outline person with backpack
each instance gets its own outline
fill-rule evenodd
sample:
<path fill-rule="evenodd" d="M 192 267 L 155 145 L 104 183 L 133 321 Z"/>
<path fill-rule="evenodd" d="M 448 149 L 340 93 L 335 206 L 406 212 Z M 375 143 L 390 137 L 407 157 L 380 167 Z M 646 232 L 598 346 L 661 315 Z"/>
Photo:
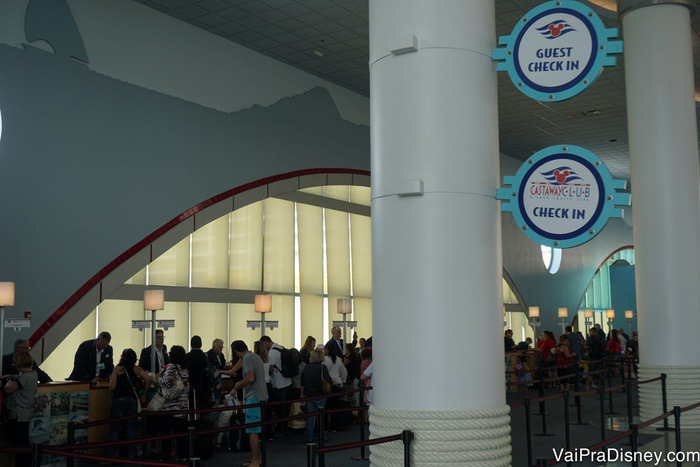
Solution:
<path fill-rule="evenodd" d="M 270 401 L 280 402 L 289 400 L 292 383 L 292 377 L 298 375 L 298 359 L 296 366 L 296 373 L 294 373 L 294 369 L 289 366 L 290 355 L 283 346 L 273 342 L 269 336 L 262 336 L 260 340 L 268 350 L 268 360 L 270 365 L 269 370 L 271 378 L 272 392 L 270 396 Z M 275 410 L 278 419 L 288 417 L 290 405 L 289 403 L 284 403 L 276 406 Z M 291 434 L 287 426 L 286 422 L 280 422 L 277 426 L 276 437 L 287 436 Z M 284 366 L 284 360 L 288 362 Z"/>

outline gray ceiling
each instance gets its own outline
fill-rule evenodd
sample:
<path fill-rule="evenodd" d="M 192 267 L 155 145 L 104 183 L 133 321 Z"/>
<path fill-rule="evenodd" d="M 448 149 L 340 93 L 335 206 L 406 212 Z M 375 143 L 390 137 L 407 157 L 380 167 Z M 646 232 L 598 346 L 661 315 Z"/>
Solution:
<path fill-rule="evenodd" d="M 134 0 L 169 15 L 363 95 L 369 96 L 368 51 L 369 47 L 368 0 Z M 585 147 L 603 159 L 614 177 L 629 179 L 630 173 L 627 135 L 624 72 L 624 60 L 620 55 L 617 67 L 607 67 L 595 84 L 578 96 L 563 102 L 543 104 L 528 98 L 515 89 L 505 73 L 499 73 L 499 103 L 500 149 L 503 153 L 522 160 L 538 150 L 550 145 L 567 143 Z M 519 19 L 529 10 L 543 1 L 536 0 L 496 0 L 496 26 L 498 35 L 509 34 Z M 693 40 L 697 96 L 700 94 L 700 13 L 693 16 Z M 597 8 L 607 27 L 618 27 L 616 13 Z M 614 6 L 615 0 L 594 0 L 599 4 Z"/>

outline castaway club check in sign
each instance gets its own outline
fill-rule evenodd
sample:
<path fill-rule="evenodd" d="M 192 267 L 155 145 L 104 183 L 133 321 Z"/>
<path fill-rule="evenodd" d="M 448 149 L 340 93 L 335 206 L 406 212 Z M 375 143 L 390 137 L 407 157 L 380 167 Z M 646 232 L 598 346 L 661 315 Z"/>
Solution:
<path fill-rule="evenodd" d="M 600 232 L 610 218 L 623 216 L 623 210 L 617 206 L 630 206 L 630 194 L 616 192 L 626 188 L 626 181 L 613 179 L 608 169 L 599 158 L 582 147 L 562 145 L 548 147 L 536 153 L 523 164 L 515 176 L 504 176 L 504 188 L 497 189 L 497 199 L 502 200 L 501 210 L 512 213 L 521 230 L 536 243 L 557 248 L 571 248 L 587 242 Z"/>
<path fill-rule="evenodd" d="M 499 37 L 499 44 L 506 48 L 495 48 L 492 53 L 493 60 L 498 61 L 497 71 L 506 71 L 516 88 L 533 99 L 546 102 L 562 101 L 578 94 L 591 85 L 601 72 L 604 66 L 614 66 L 617 58 L 609 55 L 622 53 L 622 41 L 612 40 L 618 36 L 618 29 L 605 27 L 597 14 L 589 6 L 570 0 L 560 0 L 542 3 L 522 17 L 510 35 Z"/>

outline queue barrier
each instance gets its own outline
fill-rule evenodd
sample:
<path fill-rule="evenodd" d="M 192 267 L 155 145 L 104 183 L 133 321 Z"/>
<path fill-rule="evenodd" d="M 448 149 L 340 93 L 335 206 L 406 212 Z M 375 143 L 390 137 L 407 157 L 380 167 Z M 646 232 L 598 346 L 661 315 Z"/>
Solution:
<path fill-rule="evenodd" d="M 325 467 L 325 453 L 350 449 L 360 447 L 364 447 L 397 441 L 402 441 L 404 448 L 404 467 L 410 467 L 411 463 L 411 454 L 410 447 L 414 437 L 413 431 L 408 430 L 404 430 L 401 434 L 394 435 L 377 438 L 367 441 L 362 441 L 358 443 L 351 443 L 340 445 L 336 445 L 328 447 L 316 447 L 316 443 L 307 443 L 307 467 L 316 467 L 316 458 L 318 455 L 319 461 L 319 467 Z"/>
<path fill-rule="evenodd" d="M 539 403 L 542 420 L 542 432 L 534 436 L 555 436 L 547 431 L 545 402 L 561 398 L 564 400 L 565 436 L 566 449 L 570 451 L 570 418 L 569 399 L 571 395 L 578 399 L 582 396 L 588 396 L 598 394 L 600 402 L 601 443 L 609 444 L 630 435 L 629 433 L 618 435 L 613 438 L 606 440 L 605 416 L 605 392 L 610 396 L 610 410 L 607 414 L 612 413 L 612 392 L 621 389 L 626 389 L 627 403 L 627 416 L 629 424 L 633 427 L 632 402 L 632 388 L 641 384 L 645 384 L 662 381 L 662 398 L 663 408 L 667 403 L 667 395 L 665 386 L 666 374 L 662 374 L 658 377 L 642 381 L 632 381 L 630 369 L 630 376 L 624 384 L 606 387 L 600 386 L 597 391 L 593 390 L 585 391 L 565 391 L 552 395 L 533 398 L 525 397 L 524 401 L 510 405 L 511 409 L 525 406 L 528 465 L 532 465 L 533 450 L 532 443 L 532 418 L 531 407 L 532 403 Z M 638 427 L 641 428 L 657 422 L 663 419 L 665 427 L 668 430 L 668 414 L 674 413 L 666 411 L 667 415 L 658 417 Z M 578 376 L 576 371 L 575 374 L 556 378 L 541 378 L 541 381 L 566 379 L 574 376 Z M 578 420 L 580 423 L 580 403 L 577 403 Z M 601 374 L 612 370 L 609 368 L 595 372 Z M 689 406 L 684 410 L 691 410 L 696 406 Z"/>
<path fill-rule="evenodd" d="M 319 399 L 337 398 L 356 393 L 360 394 L 360 406 L 332 410 L 327 413 L 359 412 L 361 439 L 359 443 L 351 443 L 346 449 L 359 446 L 361 450 L 361 458 L 365 460 L 365 418 L 363 414 L 370 408 L 364 404 L 364 392 L 373 388 L 360 383 L 359 389 L 336 393 L 268 403 L 264 401 L 254 404 L 182 411 L 168 411 L 150 412 L 146 410 L 132 415 L 82 423 L 68 423 L 67 440 L 66 445 L 49 447 L 37 444 L 22 448 L 0 448 L 0 452 L 32 453 L 32 466 L 40 467 L 42 453 L 66 456 L 68 467 L 72 467 L 76 458 L 125 464 L 171 466 L 195 465 L 197 460 L 194 456 L 195 437 L 239 430 L 259 426 L 263 428 L 260 439 L 261 455 L 261 465 L 266 465 L 266 426 L 309 417 L 319 417 L 319 425 L 325 424 L 325 408 L 319 411 L 269 420 L 265 420 L 266 405 L 272 406 Z M 156 415 L 189 415 L 243 409 L 253 407 L 261 407 L 262 420 L 256 423 L 196 431 L 190 425 L 187 432 L 117 441 L 75 444 L 75 430 L 87 428 L 134 418 L 141 418 L 146 434 L 148 417 Z M 178 439 L 189 438 L 189 463 L 175 463 L 126 459 L 92 455 L 75 452 L 104 447 L 143 443 Z M 323 429 L 319 436 L 319 444 L 323 444 Z"/>
<path fill-rule="evenodd" d="M 630 429 L 612 438 L 600 442 L 587 448 L 590 452 L 595 451 L 628 437 L 630 438 L 630 445 L 633 453 L 639 452 L 638 439 L 639 430 L 647 427 L 662 420 L 667 420 L 672 416 L 674 417 L 675 445 L 675 452 L 682 452 L 682 435 L 680 425 L 680 419 L 681 413 L 700 408 L 700 401 L 685 407 L 674 406 L 673 410 L 662 414 L 654 418 L 639 424 L 630 424 Z M 536 467 L 555 465 L 564 462 L 551 459 L 537 458 Z M 639 467 L 639 461 L 633 456 L 632 467 Z M 682 462 L 676 459 L 676 465 L 681 466 Z"/>

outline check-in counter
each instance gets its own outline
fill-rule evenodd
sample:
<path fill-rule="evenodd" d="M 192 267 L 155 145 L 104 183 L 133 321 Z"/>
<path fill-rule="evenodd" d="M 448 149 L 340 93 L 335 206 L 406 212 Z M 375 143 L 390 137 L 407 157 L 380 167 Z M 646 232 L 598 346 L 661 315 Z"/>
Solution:
<path fill-rule="evenodd" d="M 60 445 L 67 442 L 67 426 L 68 422 L 81 423 L 109 418 L 110 414 L 110 392 L 107 380 L 99 380 L 94 386 L 89 382 L 55 382 L 38 385 L 34 414 L 29 427 L 30 442 L 48 445 Z M 98 442 L 107 440 L 109 429 L 109 423 L 86 430 L 76 430 L 76 441 L 81 442 Z M 13 467 L 13 455 L 0 455 L 0 465 L 4 466 Z M 102 450 L 94 449 L 89 454 L 101 454 Z M 63 460 L 58 465 L 65 464 L 65 457 L 60 456 L 57 460 Z M 46 458 L 44 462 L 53 462 Z"/>
<path fill-rule="evenodd" d="M 540 353 L 534 350 L 530 350 L 525 352 L 506 352 L 505 357 L 505 361 L 507 380 L 517 382 L 517 377 L 513 371 L 518 358 L 522 356 L 526 356 L 526 366 L 530 371 L 534 371 L 537 367 L 536 362 L 539 362 L 539 358 Z M 534 374 L 532 374 L 533 380 L 536 379 Z"/>

